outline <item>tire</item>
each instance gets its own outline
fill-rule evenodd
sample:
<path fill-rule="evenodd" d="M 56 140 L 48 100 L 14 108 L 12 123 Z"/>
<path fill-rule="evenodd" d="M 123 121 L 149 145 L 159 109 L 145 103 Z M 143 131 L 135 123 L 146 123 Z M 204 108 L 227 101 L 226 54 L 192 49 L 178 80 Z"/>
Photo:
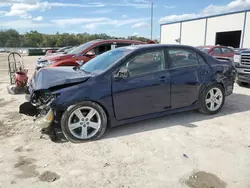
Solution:
<path fill-rule="evenodd" d="M 71 106 L 63 113 L 61 121 L 61 128 L 63 133 L 67 140 L 74 143 L 84 142 L 101 138 L 105 131 L 107 126 L 107 116 L 103 108 L 98 104 L 94 102 L 88 101 L 84 101 Z"/>
<path fill-rule="evenodd" d="M 200 98 L 200 103 L 201 107 L 200 107 L 199 111 L 204 114 L 211 115 L 218 113 L 220 111 L 224 104 L 225 98 L 225 93 L 224 89 L 221 85 L 217 84 L 213 84 L 213 85 L 208 86 L 203 93 Z M 213 98 L 210 92 L 212 91 L 216 94 L 220 94 L 219 95 L 218 97 L 214 96 Z M 214 104 L 212 107 L 212 103 L 214 103 Z M 211 96 L 211 101 L 210 99 Z M 210 101 L 212 102 L 209 102 Z M 213 107 L 215 108 L 212 108 Z"/>

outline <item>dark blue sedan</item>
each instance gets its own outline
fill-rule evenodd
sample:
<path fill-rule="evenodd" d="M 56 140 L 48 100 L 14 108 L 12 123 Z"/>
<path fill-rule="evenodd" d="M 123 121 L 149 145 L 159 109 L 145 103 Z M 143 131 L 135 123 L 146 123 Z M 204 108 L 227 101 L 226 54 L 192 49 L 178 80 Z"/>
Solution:
<path fill-rule="evenodd" d="M 53 127 L 55 122 L 59 122 L 63 133 L 68 140 L 74 142 L 97 139 L 103 135 L 108 125 L 111 127 L 132 122 L 179 112 L 198 109 L 205 114 L 215 114 L 220 111 L 223 106 L 226 96 L 232 94 L 235 75 L 233 66 L 229 63 L 219 61 L 207 54 L 193 47 L 180 45 L 146 45 L 132 46 L 114 49 L 96 57 L 79 68 L 75 67 L 62 67 L 42 69 L 35 74 L 29 87 L 30 94 L 28 98 L 29 102 L 24 103 L 20 107 L 20 113 L 37 116 L 35 123 L 46 129 Z"/>

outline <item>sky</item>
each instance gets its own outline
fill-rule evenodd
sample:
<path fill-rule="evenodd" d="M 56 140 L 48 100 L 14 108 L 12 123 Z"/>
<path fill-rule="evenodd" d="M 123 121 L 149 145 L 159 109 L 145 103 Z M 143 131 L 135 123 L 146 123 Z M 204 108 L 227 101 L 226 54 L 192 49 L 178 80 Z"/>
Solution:
<path fill-rule="evenodd" d="M 109 0 L 25 0 L 0 0 L 0 29 L 5 29 L 12 28 L 17 30 L 22 33 L 32 30 L 36 30 L 43 33 L 52 34 L 57 32 L 62 33 L 81 33 L 85 32 L 92 33 L 105 33 L 109 35 L 125 37 L 135 35 L 142 36 L 150 38 L 151 5 L 152 1 L 154 5 L 153 12 L 153 39 L 159 39 L 160 31 L 160 24 L 165 23 L 204 16 L 212 15 L 241 10 L 250 9 L 250 0 L 195 0 Z"/>

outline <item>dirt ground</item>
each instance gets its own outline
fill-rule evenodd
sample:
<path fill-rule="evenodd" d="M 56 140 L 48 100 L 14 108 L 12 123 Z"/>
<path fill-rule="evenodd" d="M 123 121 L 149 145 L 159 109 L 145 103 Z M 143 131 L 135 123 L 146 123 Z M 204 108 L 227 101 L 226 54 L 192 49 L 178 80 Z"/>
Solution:
<path fill-rule="evenodd" d="M 6 70 L 7 66 L 6 55 L 0 54 L 0 188 L 47 188 L 52 187 L 71 188 L 98 188 L 102 187 L 119 188 L 138 187 L 155 188 L 250 188 L 250 88 L 243 88 L 235 85 L 234 94 L 227 98 L 223 110 L 215 116 L 206 116 L 196 112 L 187 112 L 126 125 L 108 130 L 102 140 L 80 144 L 72 144 L 63 140 L 56 143 L 52 142 L 47 136 L 42 137 L 39 128 L 33 126 L 32 118 L 18 114 L 18 107 L 25 100 L 23 95 L 9 95 L 6 88 L 9 81 L 8 74 Z M 29 75 L 31 74 L 37 57 L 24 57 L 25 67 L 29 69 Z"/>

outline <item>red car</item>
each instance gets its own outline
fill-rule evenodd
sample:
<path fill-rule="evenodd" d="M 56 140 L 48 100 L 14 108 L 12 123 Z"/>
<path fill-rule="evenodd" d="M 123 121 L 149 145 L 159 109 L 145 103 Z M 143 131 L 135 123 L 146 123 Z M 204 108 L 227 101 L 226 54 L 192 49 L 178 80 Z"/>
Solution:
<path fill-rule="evenodd" d="M 155 43 L 153 42 L 155 41 L 148 40 L 147 42 L 143 42 L 135 40 L 127 40 L 113 39 L 107 40 L 97 39 L 99 40 L 94 40 L 83 44 L 66 53 L 67 54 L 59 54 L 45 57 L 37 59 L 37 69 L 39 69 L 43 67 L 47 67 L 68 66 L 77 66 L 81 65 L 85 63 L 91 59 L 105 52 L 115 48 L 132 45 L 149 44 Z"/>
<path fill-rule="evenodd" d="M 207 53 L 216 58 L 221 59 L 231 59 L 229 60 L 233 59 L 235 52 L 232 48 L 225 46 L 213 45 L 209 45 L 207 46 L 198 46 L 197 48 Z"/>

